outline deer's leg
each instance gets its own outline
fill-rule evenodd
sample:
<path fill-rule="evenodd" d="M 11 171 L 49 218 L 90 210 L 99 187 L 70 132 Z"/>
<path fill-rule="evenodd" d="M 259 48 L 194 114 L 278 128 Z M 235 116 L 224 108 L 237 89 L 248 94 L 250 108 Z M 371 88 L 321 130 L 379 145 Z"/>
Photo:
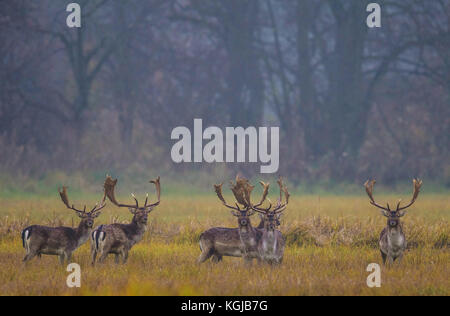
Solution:
<path fill-rule="evenodd" d="M 204 249 L 198 259 L 198 263 L 202 263 L 209 259 L 213 254 L 213 250 L 211 249 Z"/>
<path fill-rule="evenodd" d="M 100 256 L 98 261 L 99 263 L 103 263 L 106 259 L 108 255 L 109 254 L 111 249 L 111 245 L 105 244 L 103 244 L 98 247 L 100 247 L 98 253 L 99 251 L 99 256 Z"/>
<path fill-rule="evenodd" d="M 100 257 L 98 261 L 99 263 L 103 263 L 106 259 L 107 255 L 107 253 L 103 253 Z"/>
<path fill-rule="evenodd" d="M 96 259 L 97 255 L 97 251 L 94 237 L 91 237 L 91 265 L 94 266 L 95 264 Z"/>
<path fill-rule="evenodd" d="M 97 252 L 94 246 L 93 248 L 92 246 L 91 251 L 91 259 L 92 257 L 91 263 L 93 267 L 95 264 L 96 259 L 97 255 Z"/>
<path fill-rule="evenodd" d="M 222 261 L 223 257 L 220 255 L 216 253 L 211 256 L 211 261 L 214 263 L 220 263 L 218 262 Z"/>
<path fill-rule="evenodd" d="M 119 264 L 120 262 L 120 254 L 115 254 L 115 264 Z"/>
<path fill-rule="evenodd" d="M 398 263 L 399 265 L 403 260 L 403 254 L 402 252 L 398 258 L 397 257 Z"/>
<path fill-rule="evenodd" d="M 200 248 L 202 252 L 197 261 L 198 263 L 202 263 L 209 259 L 210 257 L 214 255 L 214 249 L 212 243 L 204 239 L 201 239 L 199 243 L 200 243 Z"/>
<path fill-rule="evenodd" d="M 35 244 L 34 246 L 30 246 L 28 241 L 26 249 L 26 254 L 23 260 L 23 262 L 27 262 L 34 258 L 35 256 L 39 256 L 40 259 L 41 255 L 39 247 Z"/>
<path fill-rule="evenodd" d="M 59 259 L 61 266 L 64 266 L 65 260 L 65 255 L 64 253 L 60 255 L 59 254 Z"/>
<path fill-rule="evenodd" d="M 104 247 L 99 249 L 99 254 L 100 256 L 98 260 L 99 263 L 103 263 L 106 259 L 109 253 L 109 248 Z"/>
<path fill-rule="evenodd" d="M 22 261 L 23 262 L 25 263 L 29 261 L 30 259 L 30 255 L 28 254 L 26 254 Z"/>
<path fill-rule="evenodd" d="M 32 252 L 28 253 L 27 253 L 23 260 L 24 263 L 26 263 L 36 256 L 38 254 L 35 252 L 30 251 Z"/>
<path fill-rule="evenodd" d="M 384 252 L 380 251 L 382 258 L 384 266 L 385 264 L 386 266 L 386 262 L 387 256 Z"/>
<path fill-rule="evenodd" d="M 96 259 L 97 253 L 98 252 L 94 252 L 92 255 L 91 265 L 94 266 L 95 266 Z"/>
<path fill-rule="evenodd" d="M 106 250 L 102 251 L 102 252 L 98 261 L 99 263 L 103 263 L 105 261 L 109 251 L 105 251 Z"/>
<path fill-rule="evenodd" d="M 269 258 L 269 262 L 268 262 L 271 267 L 275 266 L 276 264 L 276 259 L 271 258 L 270 260 Z"/>
<path fill-rule="evenodd" d="M 252 265 L 253 258 L 249 257 L 251 256 L 245 255 L 243 257 L 245 264 L 249 266 Z"/>
<path fill-rule="evenodd" d="M 122 252 L 123 264 L 126 264 L 128 260 L 129 251 L 128 249 L 124 249 Z"/>
<path fill-rule="evenodd" d="M 388 266 L 392 266 L 394 262 L 394 259 L 392 255 L 388 254 L 387 257 Z"/>
<path fill-rule="evenodd" d="M 401 263 L 403 256 L 402 252 L 401 254 L 400 254 L 397 256 L 393 257 L 393 264 L 396 263 L 394 264 L 399 265 Z"/>
<path fill-rule="evenodd" d="M 72 253 L 73 252 L 69 251 L 65 253 L 65 257 L 66 259 L 68 264 L 70 264 L 72 260 Z"/>

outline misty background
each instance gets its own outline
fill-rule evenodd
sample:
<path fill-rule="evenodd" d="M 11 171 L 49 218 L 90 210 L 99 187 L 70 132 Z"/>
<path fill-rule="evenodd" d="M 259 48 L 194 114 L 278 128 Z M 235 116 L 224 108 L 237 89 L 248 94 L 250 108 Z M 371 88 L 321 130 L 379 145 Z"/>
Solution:
<path fill-rule="evenodd" d="M 284 175 L 292 186 L 331 189 L 337 184 L 361 185 L 368 177 L 375 177 L 380 184 L 391 186 L 410 182 L 412 177 L 420 177 L 439 188 L 450 188 L 450 0 L 395 0 L 375 1 L 382 6 L 382 27 L 369 29 L 366 24 L 368 0 L 120 0 L 79 0 L 82 10 L 82 28 L 68 28 L 66 6 L 71 1 L 49 0 L 0 0 L 0 192 L 41 192 L 43 187 L 53 187 L 68 182 L 78 188 L 94 185 L 98 188 L 107 172 L 139 188 L 142 182 L 158 175 L 175 187 L 210 187 L 211 183 L 225 181 L 237 172 L 258 178 L 260 164 L 174 164 L 170 157 L 172 129 L 178 126 L 192 127 L 194 118 L 202 118 L 204 126 L 280 126 L 280 175 Z"/>

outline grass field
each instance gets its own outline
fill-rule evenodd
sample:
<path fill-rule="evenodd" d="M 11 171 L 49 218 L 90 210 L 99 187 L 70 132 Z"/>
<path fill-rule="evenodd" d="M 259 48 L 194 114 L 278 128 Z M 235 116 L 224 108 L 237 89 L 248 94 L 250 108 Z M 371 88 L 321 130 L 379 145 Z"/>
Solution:
<path fill-rule="evenodd" d="M 0 198 L 0 295 L 450 295 L 450 197 L 445 194 L 423 194 L 409 211 L 403 222 L 409 244 L 409 248 L 401 265 L 388 269 L 382 268 L 382 288 L 368 288 L 366 284 L 366 267 L 371 263 L 381 263 L 377 242 L 379 234 L 386 221 L 375 208 L 370 206 L 366 197 L 324 196 L 293 196 L 280 229 L 286 237 L 287 245 L 283 265 L 275 268 L 254 264 L 249 268 L 238 258 L 225 258 L 220 264 L 206 263 L 198 266 L 196 260 L 200 253 L 197 240 L 202 231 L 214 226 L 236 227 L 236 221 L 214 196 L 163 196 L 161 206 L 151 213 L 148 230 L 142 242 L 133 248 L 127 265 L 116 266 L 112 257 L 103 265 L 93 267 L 89 265 L 89 244 L 85 245 L 75 252 L 73 260 L 81 265 L 82 273 L 81 289 L 71 289 L 66 286 L 66 279 L 69 273 L 59 265 L 57 257 L 45 256 L 40 260 L 35 258 L 27 267 L 21 261 L 25 253 L 20 240 L 20 231 L 30 224 L 59 225 L 78 225 L 78 218 L 63 206 L 56 196 L 41 198 L 36 197 L 23 199 L 18 197 Z M 128 222 L 132 217 L 126 210 L 117 208 L 109 204 L 95 223 Z M 377 196 L 377 200 L 395 202 L 397 196 Z M 252 223 L 257 224 L 260 220 L 255 217 Z"/>

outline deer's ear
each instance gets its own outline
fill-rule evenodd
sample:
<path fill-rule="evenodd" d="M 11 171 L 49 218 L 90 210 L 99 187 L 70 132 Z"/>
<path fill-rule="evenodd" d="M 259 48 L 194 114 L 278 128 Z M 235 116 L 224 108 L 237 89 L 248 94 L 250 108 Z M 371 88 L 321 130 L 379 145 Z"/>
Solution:
<path fill-rule="evenodd" d="M 129 210 L 134 216 L 136 214 L 137 210 L 133 208 L 129 208 Z"/>
<path fill-rule="evenodd" d="M 385 210 L 381 210 L 381 214 L 386 217 L 389 217 L 389 213 Z"/>
<path fill-rule="evenodd" d="M 399 211 L 398 210 L 397 215 L 399 218 L 405 216 L 406 215 L 406 211 Z"/>
<path fill-rule="evenodd" d="M 146 209 L 145 212 L 148 214 L 154 210 L 154 207 L 150 207 Z"/>
<path fill-rule="evenodd" d="M 276 221 L 278 226 L 282 225 L 281 224 L 280 220 L 281 220 L 282 215 L 283 217 L 283 213 L 279 213 L 281 214 L 276 215 Z"/>
<path fill-rule="evenodd" d="M 240 215 L 240 214 L 232 210 L 230 211 L 233 216 L 239 217 Z"/>
<path fill-rule="evenodd" d="M 95 218 L 99 217 L 101 214 L 101 212 L 98 212 L 96 213 L 91 217 Z"/>
<path fill-rule="evenodd" d="M 81 212 L 78 212 L 76 213 L 78 217 L 82 219 L 86 218 L 86 215 L 85 214 Z"/>

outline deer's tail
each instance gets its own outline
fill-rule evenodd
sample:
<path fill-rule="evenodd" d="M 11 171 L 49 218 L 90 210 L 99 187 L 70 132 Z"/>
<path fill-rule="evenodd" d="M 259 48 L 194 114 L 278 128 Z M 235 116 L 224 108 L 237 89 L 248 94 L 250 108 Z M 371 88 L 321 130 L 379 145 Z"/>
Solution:
<path fill-rule="evenodd" d="M 101 244 L 105 239 L 106 237 L 106 232 L 103 231 L 103 225 L 102 225 L 92 232 L 92 238 L 93 244 L 95 247 L 96 251 L 99 251 Z"/>
<path fill-rule="evenodd" d="M 30 244 L 30 239 L 32 231 L 32 226 L 25 228 L 22 232 L 21 236 L 23 245 L 23 248 L 28 252 L 30 251 L 30 247 L 29 242 Z"/>

